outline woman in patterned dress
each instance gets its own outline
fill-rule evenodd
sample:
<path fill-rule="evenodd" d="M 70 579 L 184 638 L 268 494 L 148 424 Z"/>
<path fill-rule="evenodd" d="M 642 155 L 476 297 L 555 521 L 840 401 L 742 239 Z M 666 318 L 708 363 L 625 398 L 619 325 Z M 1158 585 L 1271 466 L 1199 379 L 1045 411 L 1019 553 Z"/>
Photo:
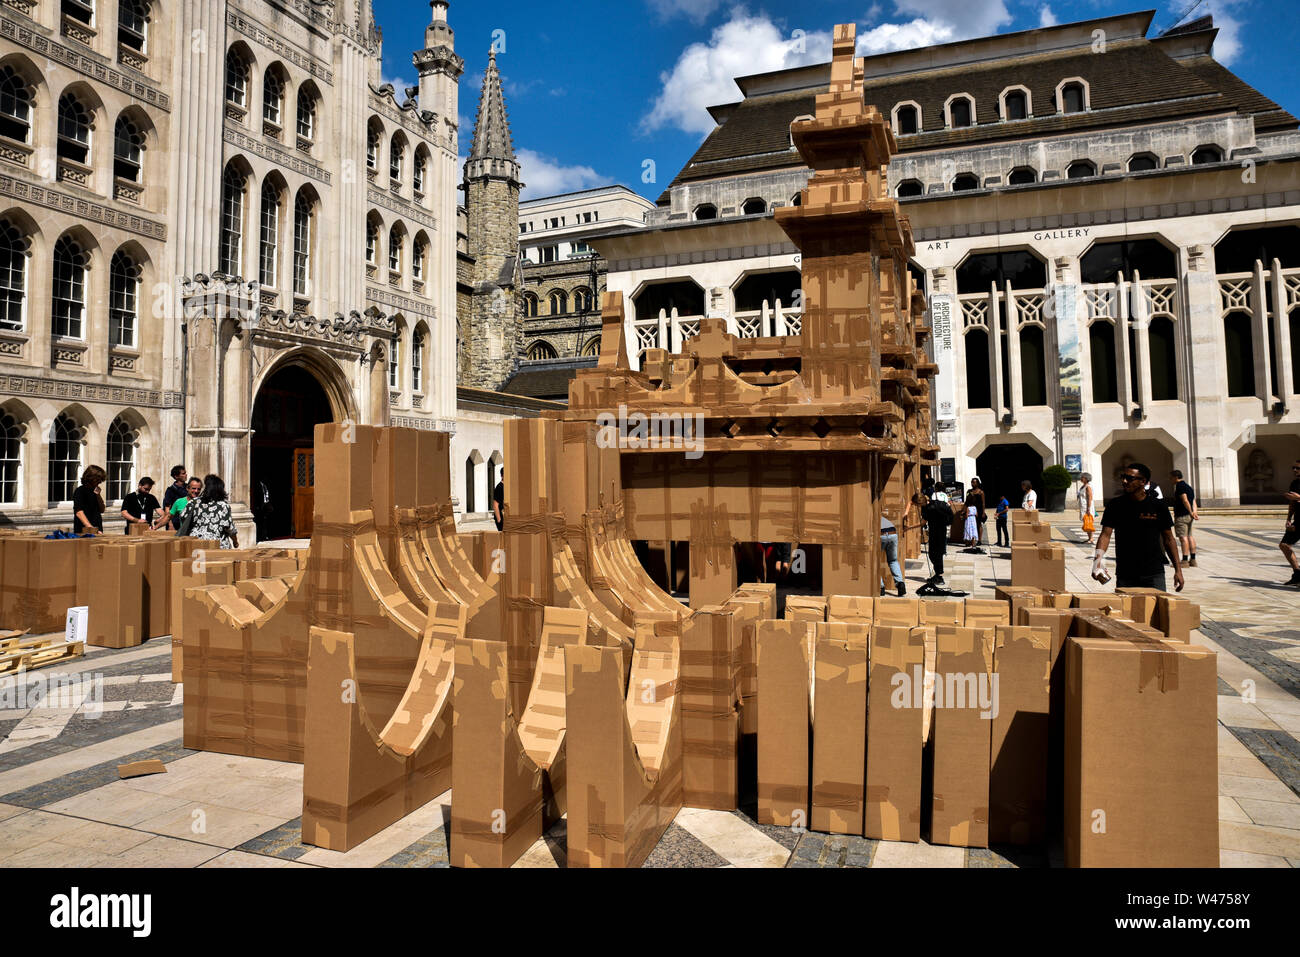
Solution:
<path fill-rule="evenodd" d="M 204 488 L 200 499 L 189 506 L 186 513 L 186 518 L 192 517 L 192 524 L 189 534 L 194 538 L 219 541 L 221 549 L 238 549 L 238 540 L 224 482 L 219 476 L 209 474 L 204 480 Z"/>

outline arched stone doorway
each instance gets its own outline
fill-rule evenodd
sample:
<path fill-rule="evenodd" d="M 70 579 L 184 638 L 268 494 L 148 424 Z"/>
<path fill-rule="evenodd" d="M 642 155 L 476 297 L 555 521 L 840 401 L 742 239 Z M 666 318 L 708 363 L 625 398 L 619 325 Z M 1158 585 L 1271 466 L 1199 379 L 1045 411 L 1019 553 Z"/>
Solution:
<path fill-rule="evenodd" d="M 335 421 L 347 414 L 347 405 L 340 406 L 340 397 L 331 395 L 310 362 L 290 359 L 271 372 L 263 381 L 257 392 L 252 415 L 251 466 L 251 501 L 260 541 L 310 537 L 314 499 L 314 428 L 319 424 Z"/>
<path fill-rule="evenodd" d="M 976 459 L 976 470 L 986 494 L 986 502 L 994 504 L 1004 495 L 1013 508 L 1019 508 L 1024 498 L 1021 482 L 1028 479 L 1043 499 L 1042 475 L 1044 468 L 1044 457 L 1030 445 L 1026 443 L 991 444 Z"/>

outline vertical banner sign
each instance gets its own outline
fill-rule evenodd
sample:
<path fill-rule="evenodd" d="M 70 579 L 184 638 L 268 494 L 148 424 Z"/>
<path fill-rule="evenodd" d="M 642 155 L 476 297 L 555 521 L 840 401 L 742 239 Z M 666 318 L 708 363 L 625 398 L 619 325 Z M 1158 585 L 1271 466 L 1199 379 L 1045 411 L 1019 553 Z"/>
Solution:
<path fill-rule="evenodd" d="M 1071 283 L 1054 287 L 1055 310 L 1058 352 L 1060 418 L 1062 427 L 1079 427 L 1082 422 L 1082 375 L 1078 317 L 1076 313 L 1076 286 Z"/>
<path fill-rule="evenodd" d="M 934 384 L 936 422 L 953 422 L 957 417 L 954 334 L 952 317 L 953 309 L 953 297 L 946 295 L 936 295 L 931 298 L 931 312 L 935 361 L 938 367 L 938 374 Z"/>

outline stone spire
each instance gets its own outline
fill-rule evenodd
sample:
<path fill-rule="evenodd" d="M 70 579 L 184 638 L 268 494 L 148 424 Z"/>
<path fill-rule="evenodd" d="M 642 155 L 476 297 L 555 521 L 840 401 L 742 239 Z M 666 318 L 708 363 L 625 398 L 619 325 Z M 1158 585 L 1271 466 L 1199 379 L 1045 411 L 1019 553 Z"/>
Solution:
<path fill-rule="evenodd" d="M 514 184 L 519 184 L 520 170 L 513 146 L 500 75 L 496 62 L 496 54 L 494 49 L 490 54 L 489 62 L 483 82 L 472 147 L 466 167 L 466 180 L 488 177 L 506 180 Z"/>
<path fill-rule="evenodd" d="M 421 109 L 436 113 L 446 122 L 455 124 L 458 114 L 458 83 L 464 69 L 464 60 L 455 53 L 455 36 L 447 21 L 448 0 L 431 0 L 432 19 L 425 33 L 426 47 L 414 53 L 413 62 L 419 73 L 419 102 Z M 450 149 L 455 150 L 454 135 Z"/>

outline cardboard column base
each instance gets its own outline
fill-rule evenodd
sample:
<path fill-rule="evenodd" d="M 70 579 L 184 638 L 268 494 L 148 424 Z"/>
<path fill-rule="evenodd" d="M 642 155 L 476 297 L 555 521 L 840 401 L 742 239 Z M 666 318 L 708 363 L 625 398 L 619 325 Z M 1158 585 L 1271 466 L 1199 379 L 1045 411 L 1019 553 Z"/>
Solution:
<path fill-rule="evenodd" d="M 1052 632 L 1047 628 L 997 626 L 993 663 L 998 682 L 997 713 L 993 719 L 989 782 L 989 841 L 995 844 L 1040 845 L 1047 839 L 1047 808 Z"/>
<path fill-rule="evenodd" d="M 929 843 L 966 847 L 988 847 L 989 763 L 992 722 L 980 714 L 979 685 L 984 684 L 986 696 L 991 693 L 993 629 L 938 627 L 935 674 L 936 700 L 933 722 L 934 738 L 929 752 L 931 792 Z M 952 693 L 960 684 L 965 690 L 964 700 Z M 972 692 L 977 696 L 975 701 L 969 700 Z"/>
<path fill-rule="evenodd" d="M 757 807 L 758 823 L 767 825 L 808 827 L 809 819 L 810 748 L 812 731 L 809 674 L 809 632 L 816 632 L 814 622 L 768 621 L 760 622 L 757 631 L 758 718 Z"/>
<path fill-rule="evenodd" d="M 402 703 L 385 723 L 382 716 L 368 714 L 363 700 L 367 677 L 358 670 L 354 635 L 312 628 L 309 657 L 302 827 L 304 843 L 344 853 L 444 793 L 451 786 L 452 736 L 451 685 L 456 640 L 464 635 L 465 607 L 447 604 L 434 610 L 421 653 Z M 339 691 L 350 686 L 355 692 L 348 697 Z"/>
<path fill-rule="evenodd" d="M 566 689 L 569 802 L 568 829 L 568 864 L 572 867 L 636 867 L 643 863 L 682 806 L 682 732 L 680 698 L 676 689 L 680 676 L 680 645 L 677 637 L 639 635 L 625 704 L 622 693 L 621 658 L 616 649 L 577 646 L 566 649 Z"/>
<path fill-rule="evenodd" d="M 920 841 L 922 818 L 922 728 L 923 710 L 914 693 L 905 695 L 900 708 L 895 696 L 902 675 L 901 687 L 914 689 L 914 684 L 923 674 L 926 629 L 895 626 L 875 626 L 872 632 L 868 698 L 868 730 L 866 744 L 865 814 L 863 834 L 866 838 L 916 843 Z"/>
<path fill-rule="evenodd" d="M 864 827 L 865 773 L 869 641 L 871 625 L 827 622 L 813 626 L 817 629 L 815 668 L 814 715 L 810 828 L 825 833 L 862 834 Z"/>
<path fill-rule="evenodd" d="M 741 722 L 738 688 L 740 665 L 740 637 L 743 631 L 743 622 L 738 609 L 709 606 L 697 610 L 682 626 L 681 677 L 683 804 L 687 807 L 733 811 L 739 807 Z"/>

